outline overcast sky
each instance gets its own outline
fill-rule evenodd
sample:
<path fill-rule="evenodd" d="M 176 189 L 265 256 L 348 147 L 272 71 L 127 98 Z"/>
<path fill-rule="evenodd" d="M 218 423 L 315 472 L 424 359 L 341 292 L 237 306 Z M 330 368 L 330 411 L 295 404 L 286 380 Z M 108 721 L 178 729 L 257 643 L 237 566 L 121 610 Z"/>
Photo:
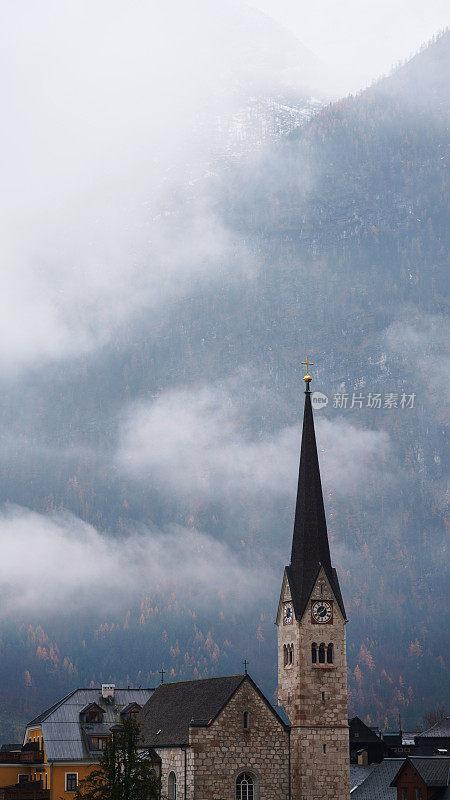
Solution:
<path fill-rule="evenodd" d="M 392 65 L 407 57 L 439 30 L 448 26 L 448 4 L 443 0 L 349 0 L 259 0 L 253 0 L 252 4 L 283 24 L 330 67 L 340 73 L 343 87 L 355 91 L 390 69 Z"/>

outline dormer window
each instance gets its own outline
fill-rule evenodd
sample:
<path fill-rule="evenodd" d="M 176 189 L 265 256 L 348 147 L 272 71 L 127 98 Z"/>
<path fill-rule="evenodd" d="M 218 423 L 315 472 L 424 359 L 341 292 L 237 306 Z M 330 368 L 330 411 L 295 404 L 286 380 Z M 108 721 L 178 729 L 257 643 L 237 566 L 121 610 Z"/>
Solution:
<path fill-rule="evenodd" d="M 102 723 L 103 719 L 103 710 L 96 702 L 92 702 L 83 708 L 80 713 L 80 717 L 83 722 L 87 724 L 98 724 Z"/>
<path fill-rule="evenodd" d="M 99 710 L 94 707 L 86 713 L 85 718 L 86 723 L 100 723 L 102 718 L 102 714 Z"/>
<path fill-rule="evenodd" d="M 138 703 L 134 702 L 135 703 L 130 703 L 122 709 L 120 713 L 122 718 L 135 719 L 140 711 L 142 707 Z"/>
<path fill-rule="evenodd" d="M 97 751 L 102 751 L 106 749 L 108 738 L 107 736 L 90 736 L 90 749 Z"/>

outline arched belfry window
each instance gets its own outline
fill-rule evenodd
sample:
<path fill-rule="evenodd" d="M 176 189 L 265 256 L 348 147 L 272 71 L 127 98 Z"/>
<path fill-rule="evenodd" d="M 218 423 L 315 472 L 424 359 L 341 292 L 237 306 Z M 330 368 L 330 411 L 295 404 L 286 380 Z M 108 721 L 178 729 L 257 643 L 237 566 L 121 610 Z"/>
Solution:
<path fill-rule="evenodd" d="M 333 644 L 331 643 L 329 643 L 327 649 L 327 662 L 328 664 L 332 664 L 333 662 Z"/>
<path fill-rule="evenodd" d="M 175 773 L 171 770 L 168 777 L 168 800 L 176 800 L 177 794 L 176 777 Z"/>
<path fill-rule="evenodd" d="M 255 789 L 253 776 L 249 773 L 243 773 L 238 776 L 236 783 L 236 800 L 256 800 L 255 795 Z"/>
<path fill-rule="evenodd" d="M 319 648 L 319 663 L 325 663 L 325 643 L 320 643 Z"/>
<path fill-rule="evenodd" d="M 293 643 L 284 645 L 283 652 L 283 659 L 285 667 L 293 665 L 294 661 L 294 644 Z"/>
<path fill-rule="evenodd" d="M 311 646 L 311 659 L 313 664 L 317 663 L 317 645 L 314 641 Z"/>

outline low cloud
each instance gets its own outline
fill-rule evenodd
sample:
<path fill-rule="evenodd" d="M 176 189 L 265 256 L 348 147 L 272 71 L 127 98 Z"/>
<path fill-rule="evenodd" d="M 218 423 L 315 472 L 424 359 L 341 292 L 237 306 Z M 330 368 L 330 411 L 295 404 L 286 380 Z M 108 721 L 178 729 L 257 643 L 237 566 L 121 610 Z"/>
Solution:
<path fill-rule="evenodd" d="M 197 280 L 207 283 L 253 268 L 241 236 L 233 234 L 220 216 L 214 186 L 216 176 L 239 143 L 230 134 L 236 114 L 246 108 L 249 93 L 276 92 L 294 62 L 298 81 L 308 56 L 297 41 L 240 0 L 225 4 L 203 0 L 193 5 L 171 0 L 163 4 L 98 0 L 91 3 L 45 0 L 36 5 L 8 4 L 4 11 L 0 36 L 4 68 L 0 75 L 5 120 L 0 133 L 0 147 L 6 154 L 0 198 L 1 225 L 0 272 L 0 366 L 5 374 L 48 360 L 72 357 L 104 345 L 119 325 L 148 309 L 191 291 Z"/>
<path fill-rule="evenodd" d="M 143 591 L 168 593 L 175 585 L 180 592 L 188 592 L 192 606 L 204 607 L 225 602 L 230 609 L 244 598 L 248 602 L 260 602 L 269 578 L 262 570 L 251 569 L 223 543 L 197 530 L 174 525 L 162 531 L 143 528 L 125 537 L 117 538 L 100 533 L 92 526 L 69 514 L 42 515 L 24 508 L 11 506 L 0 513 L 0 573 L 1 615 L 5 617 L 23 612 L 56 614 L 88 611 L 93 608 L 112 610 L 126 602 L 137 601 Z"/>
<path fill-rule="evenodd" d="M 245 407 L 245 401 L 236 402 L 235 391 L 228 391 L 227 386 L 203 385 L 195 388 L 174 390 L 163 394 L 152 403 L 133 404 L 125 412 L 120 433 L 120 443 L 116 458 L 121 471 L 133 479 L 150 483 L 164 493 L 174 494 L 182 499 L 193 495 L 215 500 L 234 492 L 268 497 L 295 497 L 300 447 L 300 424 L 286 427 L 271 435 L 253 436 L 249 434 L 249 409 Z M 386 461 L 391 452 L 389 436 L 383 431 L 364 430 L 339 419 L 320 419 L 316 421 L 319 452 L 324 486 L 339 496 L 373 493 L 391 478 Z"/>
<path fill-rule="evenodd" d="M 391 460 L 393 453 L 389 435 L 383 430 L 371 430 L 359 428 L 341 419 L 334 420 L 323 419 L 316 425 L 319 456 L 321 464 L 322 482 L 324 489 L 333 493 L 338 497 L 345 497 L 357 495 L 363 498 L 372 497 L 392 484 L 393 476 Z"/>

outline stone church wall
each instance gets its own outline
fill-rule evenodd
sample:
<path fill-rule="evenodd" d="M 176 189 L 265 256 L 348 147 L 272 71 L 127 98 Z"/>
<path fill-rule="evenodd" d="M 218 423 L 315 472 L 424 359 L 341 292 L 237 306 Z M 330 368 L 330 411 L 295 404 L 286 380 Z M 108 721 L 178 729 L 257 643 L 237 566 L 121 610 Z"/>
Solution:
<path fill-rule="evenodd" d="M 162 800 L 166 800 L 168 796 L 168 778 L 171 771 L 175 772 L 176 780 L 177 798 L 184 798 L 185 794 L 185 751 L 178 747 L 172 747 L 170 748 L 155 748 L 162 761 L 161 766 L 161 796 Z M 187 793 L 187 800 L 193 800 L 193 754 L 191 748 L 188 747 L 186 753 Z"/>
<path fill-rule="evenodd" d="M 213 724 L 208 727 L 190 728 L 190 735 L 193 754 L 195 790 L 195 800 L 236 800 L 236 777 L 243 772 L 249 772 L 254 776 L 257 787 L 255 800 L 287 800 L 289 789 L 288 767 L 289 761 L 289 734 L 272 713 L 260 696 L 249 682 L 244 682 Z M 243 711 L 249 711 L 249 731 L 243 729 Z"/>

